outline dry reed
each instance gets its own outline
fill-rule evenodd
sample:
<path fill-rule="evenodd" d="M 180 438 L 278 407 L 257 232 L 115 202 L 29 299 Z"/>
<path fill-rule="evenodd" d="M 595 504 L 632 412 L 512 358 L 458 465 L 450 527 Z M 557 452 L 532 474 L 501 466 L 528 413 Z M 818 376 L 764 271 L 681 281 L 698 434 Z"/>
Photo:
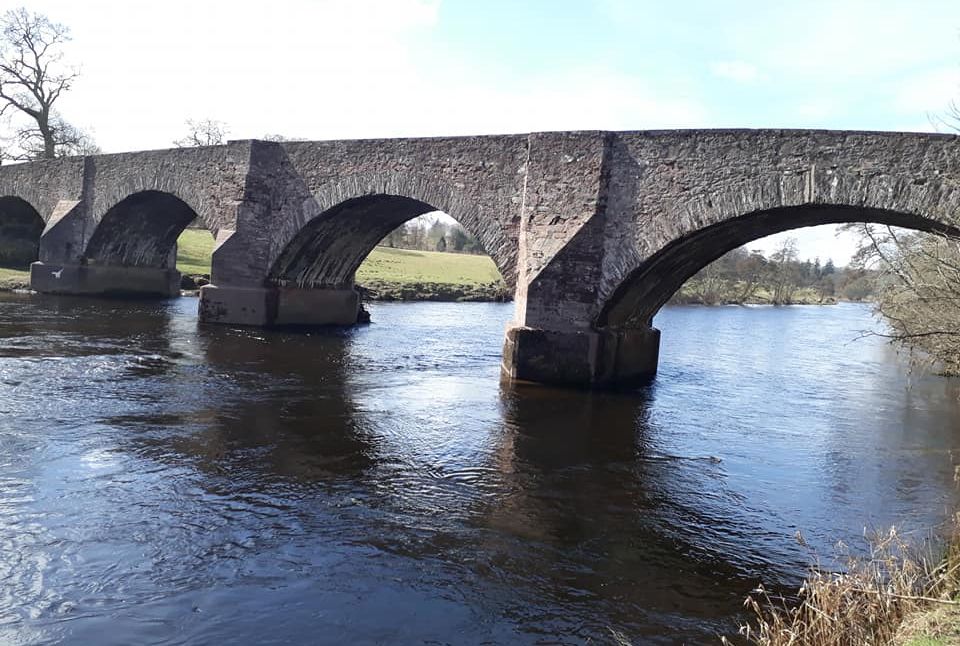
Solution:
<path fill-rule="evenodd" d="M 754 618 L 740 628 L 740 634 L 748 643 L 765 646 L 878 646 L 894 643 L 898 629 L 909 614 L 935 606 L 960 606 L 954 599 L 960 585 L 960 515 L 953 518 L 939 550 L 931 550 L 932 540 L 919 547 L 908 542 L 893 529 L 871 538 L 869 555 L 851 557 L 845 547 L 840 545 L 839 555 L 846 565 L 842 572 L 831 572 L 815 566 L 794 598 L 789 599 L 773 594 L 760 586 L 744 602 Z M 722 638 L 723 644 L 733 644 L 726 638 Z"/>

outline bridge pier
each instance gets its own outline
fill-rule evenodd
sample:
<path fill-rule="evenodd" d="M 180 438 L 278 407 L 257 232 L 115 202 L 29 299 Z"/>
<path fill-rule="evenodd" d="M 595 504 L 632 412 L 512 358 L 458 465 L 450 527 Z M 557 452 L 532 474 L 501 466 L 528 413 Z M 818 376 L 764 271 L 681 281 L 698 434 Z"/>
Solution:
<path fill-rule="evenodd" d="M 360 295 L 353 289 L 218 286 L 211 284 L 202 287 L 200 291 L 199 318 L 201 322 L 212 323 L 257 326 L 297 326 L 352 325 L 357 323 L 360 311 Z"/>
<path fill-rule="evenodd" d="M 30 279 L 31 289 L 40 292 L 58 294 L 93 295 L 115 295 L 161 297 L 174 297 L 180 294 L 180 272 L 174 269 L 164 268 L 100 265 L 62 264 L 48 262 L 33 262 L 30 268 Z"/>
<path fill-rule="evenodd" d="M 516 326 L 507 329 L 503 356 L 502 373 L 509 380 L 568 386 L 600 388 L 632 387 L 648 382 L 656 375 L 658 362 L 660 333 L 656 328 L 555 331 Z"/>

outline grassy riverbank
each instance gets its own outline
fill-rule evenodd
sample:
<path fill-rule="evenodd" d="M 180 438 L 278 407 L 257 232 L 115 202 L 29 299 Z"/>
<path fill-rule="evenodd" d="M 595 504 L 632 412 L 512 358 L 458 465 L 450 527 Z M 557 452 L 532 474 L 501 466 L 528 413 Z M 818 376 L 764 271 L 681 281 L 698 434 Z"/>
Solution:
<path fill-rule="evenodd" d="M 688 285 L 684 285 L 671 299 L 671 303 L 685 305 L 750 305 L 759 304 L 764 305 L 775 304 L 775 298 L 773 293 L 767 289 L 761 288 L 755 289 L 748 297 L 743 298 L 734 292 L 724 294 L 714 295 L 708 302 L 701 293 Z M 791 296 L 785 305 L 818 305 L 835 304 L 838 299 L 832 296 L 825 296 L 822 292 L 810 287 L 797 289 Z"/>
<path fill-rule="evenodd" d="M 510 296 L 493 262 L 488 256 L 422 251 L 377 247 L 371 253 L 357 271 L 356 280 L 367 298 L 373 300 L 477 300 L 481 301 L 504 300 Z M 177 268 L 183 275 L 209 275 L 214 240 L 206 230 L 186 229 L 178 240 Z M 29 271 L 25 269 L 0 268 L 0 289 L 29 288 Z"/>
<path fill-rule="evenodd" d="M 509 294 L 492 260 L 487 256 L 438 252 L 417 251 L 382 247 L 376 247 L 356 272 L 356 283 L 364 288 L 366 297 L 377 300 L 505 300 L 509 298 Z"/>
<path fill-rule="evenodd" d="M 193 229 L 185 229 L 177 240 L 177 268 L 183 275 L 205 275 L 209 276 L 214 242 L 212 235 L 207 230 Z"/>
<path fill-rule="evenodd" d="M 25 289 L 29 287 L 29 270 L 16 269 L 0 267 L 0 290 L 4 290 Z"/>

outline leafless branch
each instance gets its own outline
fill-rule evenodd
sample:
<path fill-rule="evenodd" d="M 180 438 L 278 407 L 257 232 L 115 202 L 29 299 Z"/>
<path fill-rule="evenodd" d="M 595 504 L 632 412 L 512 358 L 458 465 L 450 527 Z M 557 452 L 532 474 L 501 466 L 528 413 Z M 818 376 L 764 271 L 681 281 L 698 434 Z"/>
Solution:
<path fill-rule="evenodd" d="M 187 147 L 220 145 L 226 143 L 226 139 L 230 129 L 223 122 L 211 119 L 205 119 L 197 121 L 189 119 L 185 122 L 188 128 L 188 134 L 184 137 L 173 142 L 178 147 Z"/>
<path fill-rule="evenodd" d="M 73 148 L 66 143 L 77 138 L 74 133 L 79 132 L 56 115 L 53 106 L 63 93 L 71 88 L 78 75 L 76 70 L 63 65 L 63 46 L 70 40 L 69 29 L 64 25 L 53 22 L 43 15 L 21 8 L 8 11 L 0 18 L 0 116 L 13 112 L 21 114 L 31 125 L 22 127 L 13 134 L 11 140 L 29 145 L 7 153 L 7 159 L 47 159 L 73 152 Z"/>

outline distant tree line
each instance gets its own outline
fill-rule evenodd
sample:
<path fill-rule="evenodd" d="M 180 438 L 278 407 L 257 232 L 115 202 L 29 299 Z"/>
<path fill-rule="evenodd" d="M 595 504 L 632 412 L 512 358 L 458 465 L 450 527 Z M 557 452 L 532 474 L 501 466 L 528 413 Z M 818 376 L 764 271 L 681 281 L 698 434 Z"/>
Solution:
<path fill-rule="evenodd" d="M 420 216 L 395 229 L 384 238 L 380 245 L 393 248 L 426 251 L 435 251 L 474 254 L 486 254 L 478 240 L 457 223 L 448 223 L 437 220 L 433 220 Z"/>
<path fill-rule="evenodd" d="M 769 303 L 779 305 L 798 303 L 818 303 L 833 302 L 839 299 L 858 301 L 870 299 L 876 292 L 877 272 L 861 267 L 837 268 L 831 260 L 821 263 L 819 258 L 812 260 L 799 260 L 795 239 L 788 239 L 768 257 L 744 247 L 735 249 L 703 269 L 688 281 L 674 297 L 674 301 L 682 303 L 717 304 Z"/>

